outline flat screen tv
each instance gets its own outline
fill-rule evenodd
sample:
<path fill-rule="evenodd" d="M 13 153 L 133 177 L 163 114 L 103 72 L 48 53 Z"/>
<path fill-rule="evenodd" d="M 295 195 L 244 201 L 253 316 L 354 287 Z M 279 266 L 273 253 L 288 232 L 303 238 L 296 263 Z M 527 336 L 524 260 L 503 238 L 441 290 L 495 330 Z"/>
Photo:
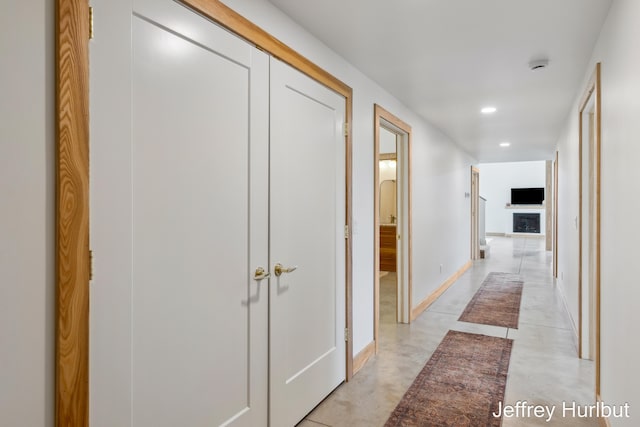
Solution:
<path fill-rule="evenodd" d="M 542 204 L 545 198 L 544 195 L 544 188 L 511 188 L 511 205 L 538 205 Z"/>

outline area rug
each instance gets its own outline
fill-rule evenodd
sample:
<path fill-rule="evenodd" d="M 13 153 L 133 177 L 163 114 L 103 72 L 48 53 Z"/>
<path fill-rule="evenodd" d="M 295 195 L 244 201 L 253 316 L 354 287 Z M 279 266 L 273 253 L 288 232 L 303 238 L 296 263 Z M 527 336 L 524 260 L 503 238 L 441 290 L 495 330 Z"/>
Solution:
<path fill-rule="evenodd" d="M 445 426 L 470 427 L 501 426 L 501 418 L 493 415 L 499 408 L 498 404 L 503 400 L 513 340 L 455 331 L 449 331 L 408 390 L 387 421 L 384 427 L 412 427 Z"/>
<path fill-rule="evenodd" d="M 491 272 L 487 277 L 480 288 L 466 307 L 464 311 L 458 320 L 460 321 L 498 326 L 517 329 L 519 316 L 523 282 L 520 276 L 515 274 Z"/>

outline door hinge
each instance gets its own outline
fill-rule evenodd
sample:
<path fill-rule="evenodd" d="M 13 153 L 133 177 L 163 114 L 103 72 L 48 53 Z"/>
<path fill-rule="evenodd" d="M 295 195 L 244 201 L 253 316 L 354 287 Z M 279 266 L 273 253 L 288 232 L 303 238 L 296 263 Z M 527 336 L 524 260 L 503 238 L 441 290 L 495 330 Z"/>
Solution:
<path fill-rule="evenodd" d="M 347 137 L 349 136 L 349 123 L 347 122 L 345 122 L 343 126 L 344 132 L 344 136 Z"/>
<path fill-rule="evenodd" d="M 349 238 L 349 225 L 345 225 L 344 228 L 344 238 L 347 239 Z"/>
<path fill-rule="evenodd" d="M 397 240 L 400 241 L 401 239 L 401 235 L 399 234 L 397 234 Z"/>
<path fill-rule="evenodd" d="M 93 255 L 92 250 L 89 250 L 89 267 L 88 265 L 89 273 L 89 280 L 90 282 L 93 278 Z"/>
<path fill-rule="evenodd" d="M 94 37 L 94 32 L 93 13 L 93 7 L 89 7 L 89 39 L 93 39 Z"/>
<path fill-rule="evenodd" d="M 349 341 L 349 330 L 350 329 L 346 328 L 344 330 L 344 339 L 346 342 Z"/>

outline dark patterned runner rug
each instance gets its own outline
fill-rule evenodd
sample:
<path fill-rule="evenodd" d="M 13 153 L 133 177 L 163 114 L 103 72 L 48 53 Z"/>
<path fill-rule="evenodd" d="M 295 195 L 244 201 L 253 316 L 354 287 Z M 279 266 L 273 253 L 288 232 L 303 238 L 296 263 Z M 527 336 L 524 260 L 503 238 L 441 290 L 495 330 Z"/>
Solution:
<path fill-rule="evenodd" d="M 433 426 L 482 427 L 488 426 L 497 427 L 501 426 L 501 417 L 493 417 L 498 410 L 498 403 L 503 401 L 511 351 L 513 340 L 455 331 L 449 331 L 408 390 L 387 421 L 384 427 L 424 427 Z"/>
<path fill-rule="evenodd" d="M 498 326 L 517 329 L 519 316 L 523 282 L 520 276 L 515 274 L 491 272 L 487 277 L 480 288 L 466 307 L 464 311 L 458 320 L 460 321 Z"/>

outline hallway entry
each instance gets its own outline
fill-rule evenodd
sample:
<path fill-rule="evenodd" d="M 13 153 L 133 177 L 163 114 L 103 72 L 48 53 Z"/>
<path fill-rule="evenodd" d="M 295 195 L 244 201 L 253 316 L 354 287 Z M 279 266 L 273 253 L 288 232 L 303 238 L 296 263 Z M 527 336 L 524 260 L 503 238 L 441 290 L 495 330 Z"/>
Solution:
<path fill-rule="evenodd" d="M 411 127 L 379 105 L 374 105 L 374 229 L 375 240 L 374 267 L 374 332 L 375 352 L 379 347 L 379 325 L 383 316 L 386 322 L 411 323 L 411 174 L 410 170 L 411 160 Z"/>
<path fill-rule="evenodd" d="M 92 46 L 91 101 L 92 122 L 90 234 L 95 266 L 90 303 L 90 425 L 175 426 L 277 426 L 294 425 L 346 378 L 347 216 L 347 157 L 344 97 L 173 1 L 136 1 L 134 8 L 105 1 L 96 22 L 102 33 Z"/>

